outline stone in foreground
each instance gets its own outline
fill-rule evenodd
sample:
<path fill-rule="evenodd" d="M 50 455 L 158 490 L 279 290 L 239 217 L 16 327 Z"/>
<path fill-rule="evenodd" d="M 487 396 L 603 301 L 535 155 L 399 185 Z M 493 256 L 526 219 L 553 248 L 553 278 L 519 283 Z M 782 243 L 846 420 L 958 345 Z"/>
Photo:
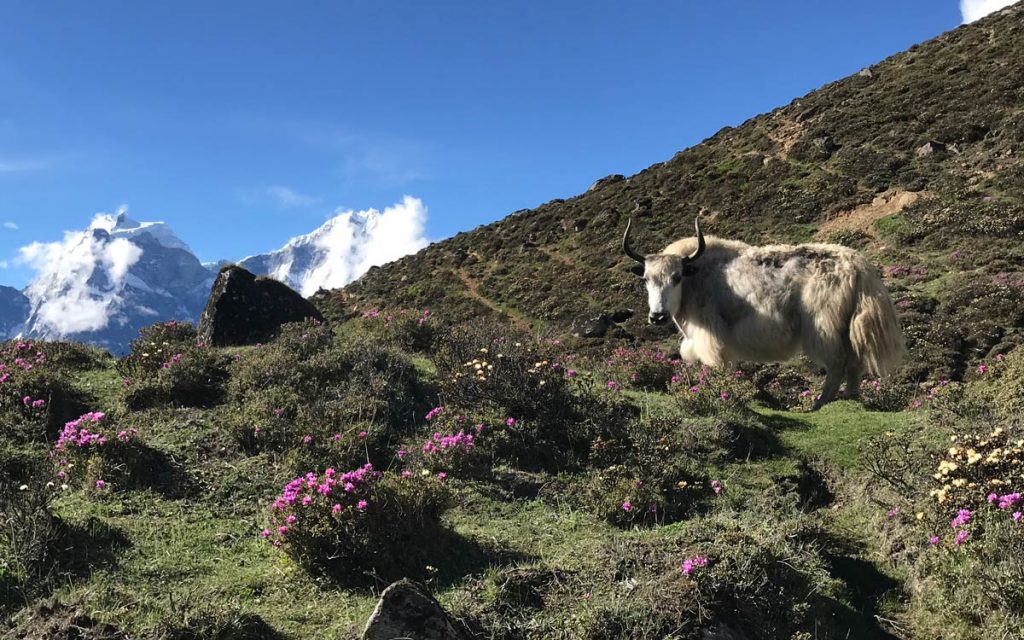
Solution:
<path fill-rule="evenodd" d="M 379 602 L 370 617 L 363 632 L 363 640 L 392 640 L 398 638 L 407 638 L 417 640 L 468 640 L 468 635 L 460 630 L 440 605 L 425 588 L 410 580 L 404 579 L 390 585 L 382 594 Z"/>
<path fill-rule="evenodd" d="M 298 293 L 279 281 L 266 277 L 258 277 L 238 265 L 229 265 L 222 268 L 212 288 L 209 299 L 201 317 L 198 329 L 198 338 L 209 345 L 218 346 L 249 345 L 268 341 L 276 335 L 282 324 L 310 319 L 322 321 L 323 317 L 315 307 Z"/>

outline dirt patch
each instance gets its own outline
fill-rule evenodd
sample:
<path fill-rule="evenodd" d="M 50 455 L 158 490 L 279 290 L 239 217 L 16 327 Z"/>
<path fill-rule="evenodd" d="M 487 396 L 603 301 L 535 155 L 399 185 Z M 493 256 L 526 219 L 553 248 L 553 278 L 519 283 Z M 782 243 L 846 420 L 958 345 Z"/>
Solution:
<path fill-rule="evenodd" d="M 765 134 L 777 145 L 783 150 L 784 154 L 788 154 L 794 145 L 802 139 L 804 132 L 804 128 L 803 124 L 784 114 L 785 112 L 773 114 L 771 126 L 766 128 Z"/>
<path fill-rule="evenodd" d="M 871 203 L 865 204 L 846 211 L 840 211 L 823 223 L 816 234 L 816 238 L 825 240 L 832 238 L 840 232 L 859 231 L 877 241 L 879 238 L 874 225 L 876 221 L 882 218 L 899 213 L 923 197 L 930 195 L 926 192 L 912 192 L 897 188 L 886 191 L 875 197 Z"/>
<path fill-rule="evenodd" d="M 19 625 L 7 637 L 18 640 L 128 640 L 128 636 L 109 624 L 97 621 L 80 608 L 53 601 L 49 601 L 38 605 L 23 615 Z"/>

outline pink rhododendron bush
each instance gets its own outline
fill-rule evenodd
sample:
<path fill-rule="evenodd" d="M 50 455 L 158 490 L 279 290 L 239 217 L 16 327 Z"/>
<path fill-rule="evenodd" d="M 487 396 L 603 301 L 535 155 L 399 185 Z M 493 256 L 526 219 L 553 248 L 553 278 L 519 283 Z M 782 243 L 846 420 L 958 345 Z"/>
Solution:
<path fill-rule="evenodd" d="M 134 428 L 117 429 L 103 412 L 90 412 L 66 423 L 51 451 L 51 458 L 55 467 L 55 476 L 60 484 L 82 486 L 98 491 L 108 490 L 127 484 L 139 458 L 138 431 Z"/>
<path fill-rule="evenodd" d="M 98 357 L 84 347 L 75 348 L 65 343 L 44 343 L 22 340 L 0 343 L 0 428 L 11 429 L 28 439 L 43 439 L 54 438 L 64 422 L 85 410 L 81 396 L 74 388 L 63 366 L 66 361 L 91 360 Z"/>
<path fill-rule="evenodd" d="M 422 572 L 425 561 L 436 551 L 441 533 L 440 517 L 449 504 L 449 498 L 442 479 L 433 476 L 377 471 L 370 463 L 356 469 L 342 472 L 330 467 L 321 473 L 309 472 L 288 482 L 270 507 L 269 526 L 262 531 L 261 536 L 286 553 L 298 564 L 315 572 L 332 576 L 343 582 L 362 582 L 370 574 L 394 579 L 407 572 Z"/>

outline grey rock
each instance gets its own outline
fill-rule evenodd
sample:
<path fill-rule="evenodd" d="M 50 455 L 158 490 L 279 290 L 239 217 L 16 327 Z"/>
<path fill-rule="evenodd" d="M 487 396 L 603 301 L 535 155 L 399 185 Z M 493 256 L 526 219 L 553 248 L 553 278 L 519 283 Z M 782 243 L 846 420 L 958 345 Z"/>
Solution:
<path fill-rule="evenodd" d="M 457 626 L 439 604 L 424 587 L 408 579 L 404 579 L 390 585 L 382 594 L 379 602 L 368 620 L 363 632 L 363 640 L 396 640 L 400 639 L 423 640 L 469 640 L 469 636 Z"/>
<path fill-rule="evenodd" d="M 605 336 L 608 330 L 615 325 L 610 318 L 604 313 L 590 314 L 581 317 L 573 322 L 571 332 L 573 336 L 587 338 L 600 338 Z"/>

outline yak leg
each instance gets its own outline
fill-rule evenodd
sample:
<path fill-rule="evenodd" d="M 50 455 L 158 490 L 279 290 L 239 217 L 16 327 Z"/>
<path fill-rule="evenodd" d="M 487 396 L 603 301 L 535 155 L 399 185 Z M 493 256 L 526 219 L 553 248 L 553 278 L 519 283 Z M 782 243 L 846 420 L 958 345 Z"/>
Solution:
<path fill-rule="evenodd" d="M 838 391 L 844 375 L 844 367 L 839 366 L 837 367 L 831 367 L 826 370 L 826 377 L 821 394 L 815 402 L 813 408 L 815 410 L 820 409 L 823 405 L 832 401 L 835 397 Z"/>
<path fill-rule="evenodd" d="M 858 363 L 852 361 L 847 365 L 846 374 L 846 386 L 845 397 L 848 399 L 858 399 L 860 396 L 860 392 L 862 369 Z"/>

